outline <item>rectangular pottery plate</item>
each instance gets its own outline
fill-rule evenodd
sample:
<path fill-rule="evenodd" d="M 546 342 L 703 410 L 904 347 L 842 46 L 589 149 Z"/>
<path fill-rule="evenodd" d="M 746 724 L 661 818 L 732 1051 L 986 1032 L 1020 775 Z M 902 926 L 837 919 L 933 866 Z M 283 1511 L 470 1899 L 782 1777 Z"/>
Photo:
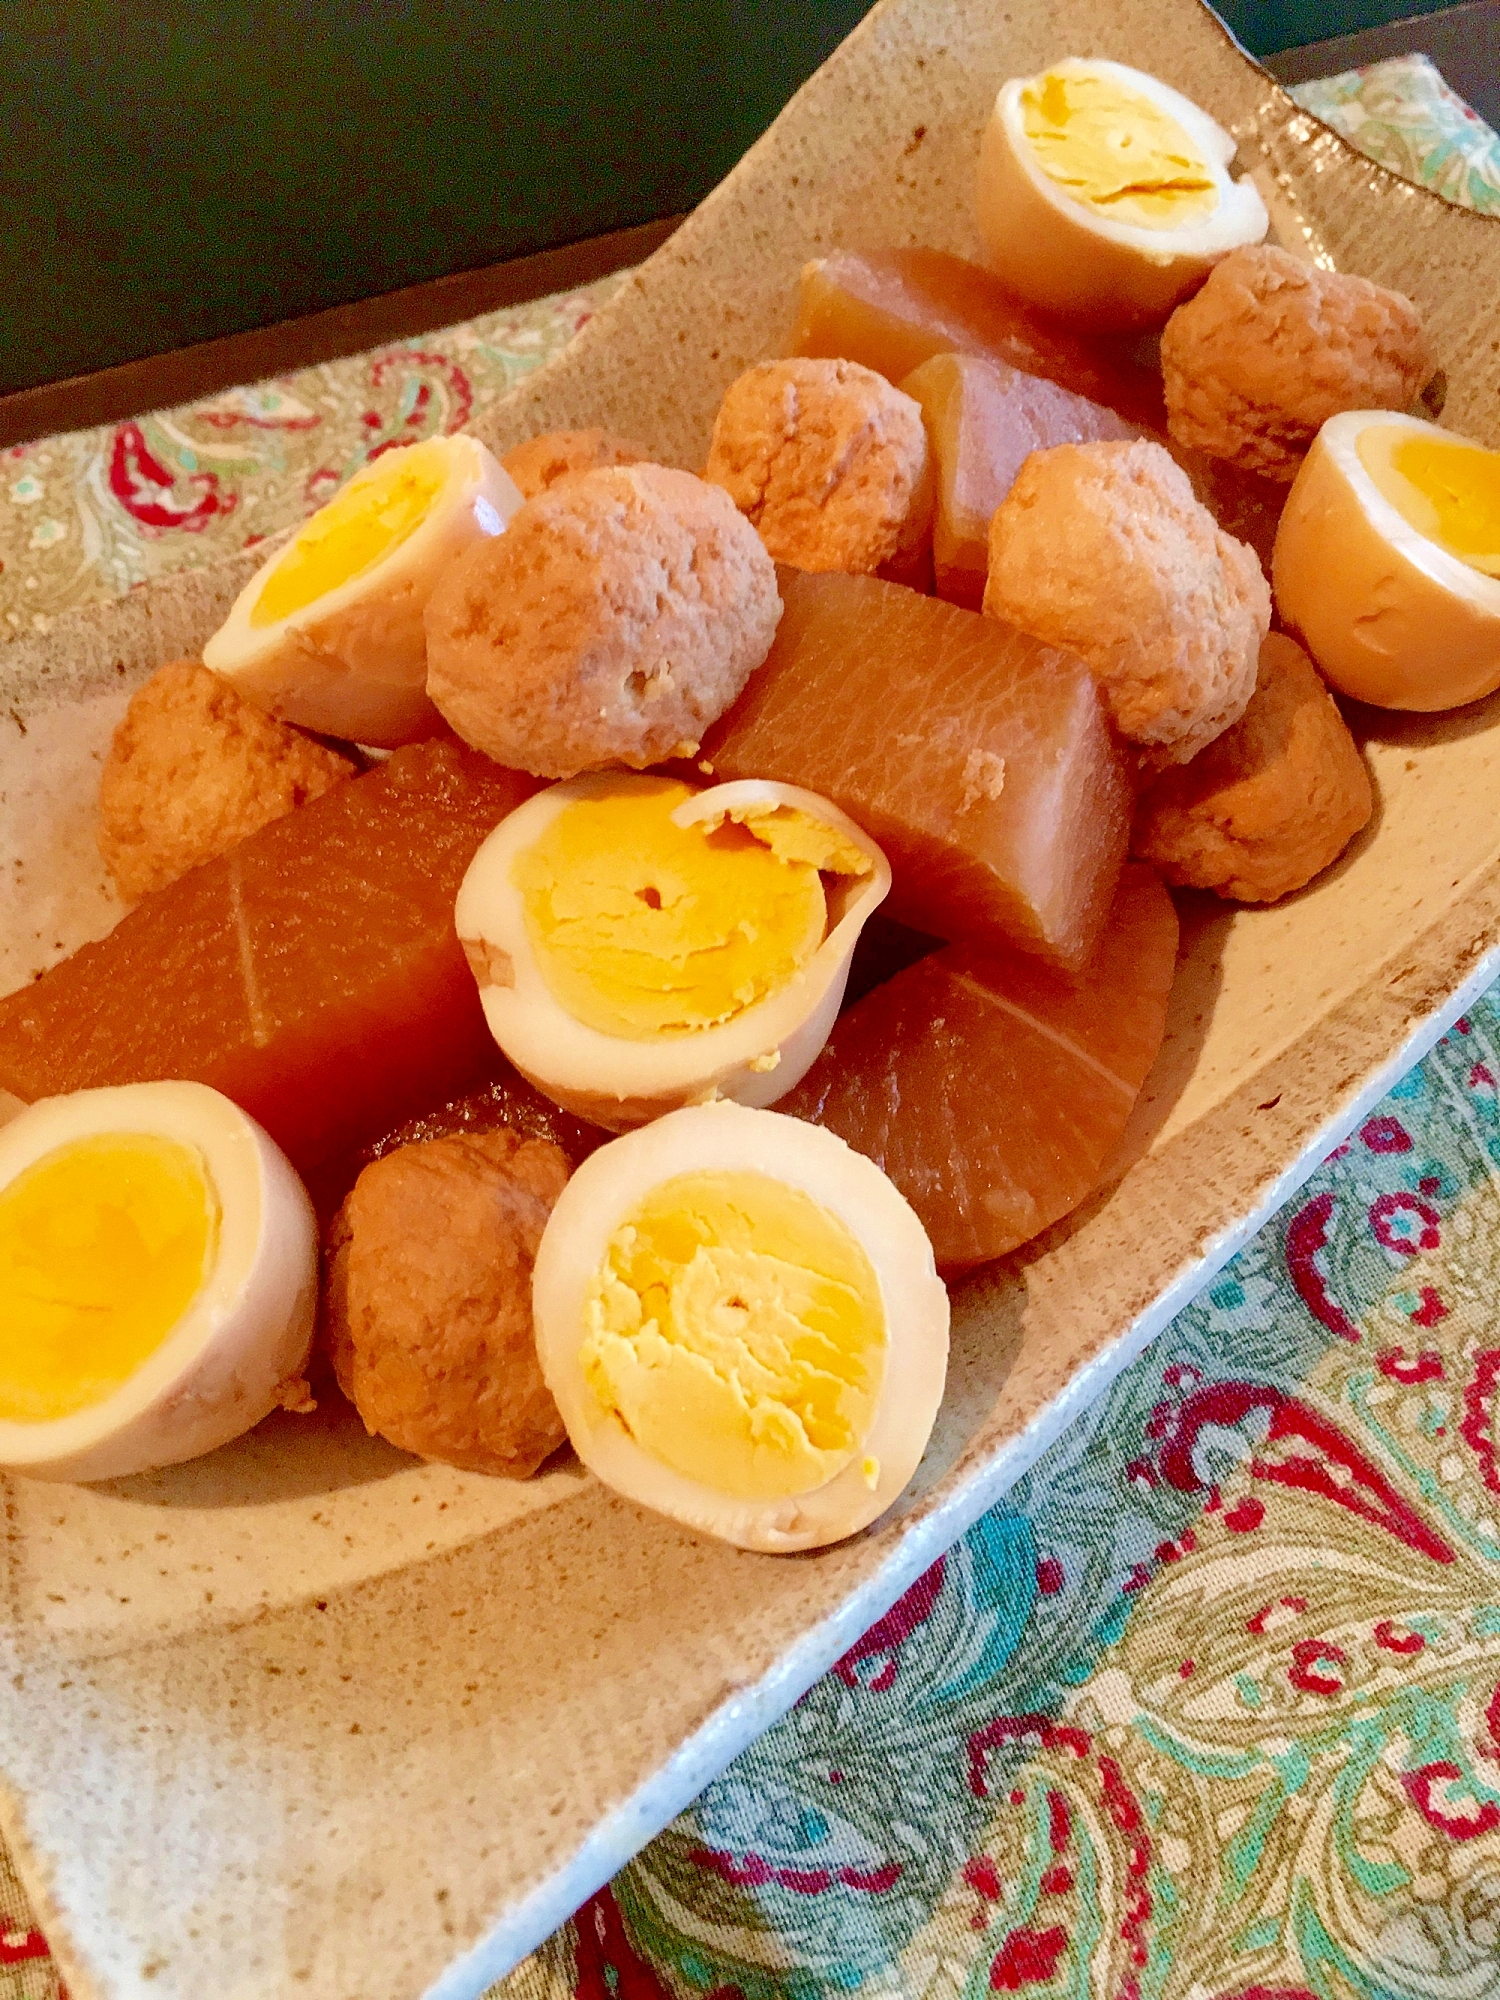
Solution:
<path fill-rule="evenodd" d="M 277 1420 L 199 1464 L 90 1489 L 4 1481 L 3 1818 L 75 1998 L 390 2000 L 473 1995 L 543 1937 L 777 1715 L 1017 1476 L 1300 1181 L 1335 1140 L 1494 974 L 1500 921 L 1500 738 L 1494 701 L 1448 718 L 1364 718 L 1380 809 L 1372 829 L 1315 889 L 1267 911 L 1191 906 L 1167 1043 L 1138 1110 L 1130 1170 L 1077 1218 L 958 1294 L 950 1392 L 919 1478 L 894 1514 L 846 1546 L 781 1561 L 707 1543 L 617 1501 L 569 1462 L 520 1487 L 421 1464 L 368 1439 L 345 1410 Z M 488 420 L 497 447 L 544 428 L 600 423 L 698 466 L 722 389 L 748 363 L 785 350 L 799 265 L 832 247 L 921 242 L 974 255 L 969 193 L 978 132 L 1000 80 L 1070 53 L 1112 56 L 1159 73 L 1231 127 L 1288 244 L 1419 298 L 1448 378 L 1448 421 L 1500 447 L 1491 318 L 1500 290 L 1500 223 L 1460 212 L 1372 167 L 1297 109 L 1192 0 L 884 0 L 723 185 L 570 346 Z M 130 688 L 163 659 L 201 646 L 251 567 L 247 560 L 149 587 L 0 651 L 3 729 L 0 985 L 11 987 L 115 919 L 91 839 L 96 765 Z"/>

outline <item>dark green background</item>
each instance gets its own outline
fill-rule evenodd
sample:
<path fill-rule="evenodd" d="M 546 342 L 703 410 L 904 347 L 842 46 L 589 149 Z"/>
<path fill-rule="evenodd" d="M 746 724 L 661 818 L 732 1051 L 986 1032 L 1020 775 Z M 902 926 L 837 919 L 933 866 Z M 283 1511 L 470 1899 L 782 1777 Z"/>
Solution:
<path fill-rule="evenodd" d="M 0 245 L 0 391 L 56 379 L 308 312 L 688 208 L 724 174 L 791 93 L 862 16 L 865 0 L 346 0 L 0 0 L 0 121 L 4 206 Z M 1258 54 L 1423 9 L 1423 0 L 1238 0 L 1224 11 Z"/>

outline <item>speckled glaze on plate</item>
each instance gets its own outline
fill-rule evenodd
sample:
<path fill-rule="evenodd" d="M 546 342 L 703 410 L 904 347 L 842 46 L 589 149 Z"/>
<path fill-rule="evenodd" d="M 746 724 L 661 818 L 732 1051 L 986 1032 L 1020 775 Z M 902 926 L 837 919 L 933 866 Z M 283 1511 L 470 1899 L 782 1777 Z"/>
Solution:
<path fill-rule="evenodd" d="M 1500 711 L 1494 701 L 1449 718 L 1366 718 L 1380 811 L 1367 834 L 1318 888 L 1267 912 L 1191 906 L 1167 1044 L 1138 1109 L 1122 1178 L 1075 1219 L 959 1294 L 950 1393 L 919 1478 L 894 1514 L 851 1545 L 780 1562 L 701 1542 L 612 1498 L 568 1462 L 521 1488 L 419 1464 L 369 1440 L 343 1411 L 277 1421 L 199 1465 L 88 1490 L 6 1483 L 0 1806 L 74 1998 L 407 2000 L 425 1989 L 460 2000 L 509 1967 L 802 1691 L 1031 1461 L 1247 1236 L 1500 966 Z M 486 429 L 500 446 L 550 425 L 601 423 L 697 464 L 722 387 L 746 363 L 784 347 L 797 267 L 829 246 L 918 240 L 973 253 L 968 186 L 977 133 L 999 80 L 1070 52 L 1112 55 L 1159 72 L 1231 126 L 1289 244 L 1417 295 L 1449 379 L 1448 421 L 1500 446 L 1490 315 L 1500 288 L 1500 227 L 1376 169 L 1289 101 L 1194 0 L 883 1 L 727 182 L 570 346 L 495 412 Z M 94 764 L 128 688 L 161 660 L 202 644 L 253 564 L 253 558 L 148 587 L 0 651 L 5 700 L 28 725 L 0 756 L 0 832 L 17 867 L 0 911 L 0 979 L 12 985 L 114 919 L 90 852 Z"/>

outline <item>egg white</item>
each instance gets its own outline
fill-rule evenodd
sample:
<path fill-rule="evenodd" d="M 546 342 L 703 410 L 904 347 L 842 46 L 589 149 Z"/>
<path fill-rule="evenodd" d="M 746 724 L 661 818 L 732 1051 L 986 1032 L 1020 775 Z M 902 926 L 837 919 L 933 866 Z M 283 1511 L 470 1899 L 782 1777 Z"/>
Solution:
<path fill-rule="evenodd" d="M 1468 442 L 1438 426 L 1398 412 L 1344 411 L 1325 422 L 1297 474 L 1281 516 L 1272 558 L 1273 592 L 1280 615 L 1295 630 L 1327 680 L 1341 692 L 1378 706 L 1415 711 L 1438 711 L 1474 701 L 1500 687 L 1500 580 L 1481 573 L 1413 526 L 1381 491 L 1359 457 L 1359 437 L 1371 425 L 1392 425 L 1452 442 Z"/>
<path fill-rule="evenodd" d="M 576 1019 L 550 992 L 527 930 L 523 896 L 513 880 L 514 864 L 568 804 L 651 781 L 617 773 L 595 773 L 547 788 L 508 816 L 479 850 L 460 888 L 455 910 L 456 930 L 478 981 L 486 1020 L 497 1044 L 517 1070 L 561 1107 L 608 1130 L 623 1131 L 689 1103 L 720 1097 L 758 1108 L 773 1104 L 801 1079 L 827 1040 L 842 1001 L 854 947 L 863 926 L 889 892 L 892 874 L 882 850 L 831 802 L 795 786 L 752 779 L 708 788 L 685 801 L 672 815 L 679 825 L 716 820 L 731 810 L 788 805 L 837 830 L 871 859 L 869 874 L 830 880 L 826 937 L 798 977 L 717 1027 L 647 1041 L 609 1035 Z"/>
<path fill-rule="evenodd" d="M 889 1508 L 914 1475 L 930 1436 L 946 1384 L 950 1307 L 925 1230 L 901 1194 L 878 1167 L 829 1131 L 780 1114 L 726 1102 L 684 1108 L 604 1146 L 583 1163 L 564 1189 L 544 1229 L 533 1270 L 533 1310 L 541 1369 L 579 1458 L 613 1491 L 696 1530 L 758 1552 L 789 1553 L 838 1541 L 866 1527 Z M 742 1499 L 714 1491 L 652 1458 L 595 1399 L 579 1362 L 587 1292 L 616 1228 L 662 1181 L 703 1171 L 763 1173 L 805 1193 L 844 1224 L 861 1245 L 877 1276 L 888 1331 L 884 1372 L 872 1424 L 853 1460 L 819 1489 L 773 1501 Z"/>
<path fill-rule="evenodd" d="M 289 1162 L 259 1125 L 221 1094 L 196 1082 L 153 1082 L 83 1091 L 37 1101 L 0 1130 L 0 1189 L 58 1147 L 92 1136 L 139 1132 L 180 1143 L 201 1153 L 221 1206 L 217 1253 L 198 1293 L 172 1332 L 116 1391 L 99 1403 L 48 1422 L 0 1421 L 0 1469 L 43 1479 L 88 1482 L 179 1463 L 214 1449 L 252 1428 L 276 1406 L 278 1386 L 302 1372 L 310 1350 L 317 1298 L 318 1231 L 310 1200 Z"/>
<path fill-rule="evenodd" d="M 1264 201 L 1249 178 L 1233 179 L 1228 170 L 1238 148 L 1235 139 L 1199 106 L 1154 76 L 1114 62 L 1067 58 L 1043 72 L 1105 76 L 1153 102 L 1180 125 L 1197 150 L 1219 195 L 1213 214 L 1166 229 L 1153 229 L 1103 216 L 1071 196 L 1044 171 L 1026 135 L 1021 97 L 1031 78 L 1012 78 L 1003 85 L 981 139 L 977 183 L 977 220 L 990 265 L 1013 290 L 1036 305 L 1099 329 L 1135 330 L 1161 326 L 1177 304 L 1197 289 L 1217 262 L 1231 250 L 1263 240 L 1270 224 Z"/>
<path fill-rule="evenodd" d="M 417 528 L 382 559 L 279 621 L 256 627 L 250 617 L 266 581 L 295 536 L 280 545 L 243 588 L 222 627 L 203 648 L 203 663 L 232 682 L 240 693 L 282 720 L 318 732 L 376 746 L 393 747 L 440 731 L 441 719 L 426 694 L 425 606 L 444 567 L 475 542 L 502 531 L 523 501 L 511 477 L 478 438 L 457 434 L 437 442 L 450 462 L 445 480 Z M 388 471 L 395 453 L 386 453 L 353 477 L 335 499 L 361 481 Z"/>

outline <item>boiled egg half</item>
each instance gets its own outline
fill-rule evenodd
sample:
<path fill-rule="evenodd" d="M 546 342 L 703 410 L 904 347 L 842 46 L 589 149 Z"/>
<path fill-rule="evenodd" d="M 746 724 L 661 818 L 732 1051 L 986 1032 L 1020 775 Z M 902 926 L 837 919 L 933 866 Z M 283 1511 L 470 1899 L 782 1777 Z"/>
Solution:
<path fill-rule="evenodd" d="M 857 1532 L 886 1511 L 916 1471 L 942 1400 L 948 1355 L 949 1303 L 921 1222 L 881 1170 L 828 1131 L 773 1112 L 719 1103 L 686 1108 L 600 1148 L 575 1172 L 547 1221 L 534 1268 L 533 1307 L 540 1364 L 576 1452 L 597 1477 L 627 1498 L 743 1548 L 779 1553 L 820 1546 Z"/>
<path fill-rule="evenodd" d="M 1069 58 L 1034 76 L 1004 83 L 980 142 L 976 214 L 991 266 L 1021 297 L 1099 329 L 1158 327 L 1228 251 L 1264 239 L 1268 214 L 1255 185 L 1228 173 L 1237 148 L 1232 136 L 1190 99 L 1145 72 L 1109 61 Z"/>
<path fill-rule="evenodd" d="M 880 848 L 831 802 L 796 787 L 750 779 L 699 790 L 669 777 L 606 773 L 583 776 L 540 792 L 507 817 L 479 850 L 456 899 L 456 924 L 494 1039 L 517 1069 L 563 1108 L 616 1132 L 715 1095 L 763 1108 L 794 1087 L 825 1043 L 842 999 L 853 948 L 863 925 L 890 890 L 890 869 Z"/>
<path fill-rule="evenodd" d="M 387 451 L 360 471 L 256 572 L 203 652 L 204 664 L 229 679 L 245 697 L 290 724 L 375 746 L 394 746 L 435 733 L 442 724 L 426 693 L 425 605 L 443 568 L 476 541 L 501 532 L 523 500 L 511 477 L 478 439 L 458 433 Z"/>
<path fill-rule="evenodd" d="M 317 1230 L 310 1202 L 291 1165 L 257 1124 L 218 1091 L 190 1082 L 148 1082 L 39 1100 L 0 1129 L 0 1469 L 48 1479 L 86 1481 L 117 1477 L 194 1458 L 249 1430 L 294 1390 L 309 1352 L 317 1294 Z"/>
<path fill-rule="evenodd" d="M 1325 422 L 1296 475 L 1280 521 L 1272 559 L 1273 592 L 1282 618 L 1294 628 L 1330 684 L 1346 694 L 1378 706 L 1420 711 L 1447 710 L 1500 688 L 1500 453 L 1417 418 L 1394 412 L 1348 410 Z"/>

